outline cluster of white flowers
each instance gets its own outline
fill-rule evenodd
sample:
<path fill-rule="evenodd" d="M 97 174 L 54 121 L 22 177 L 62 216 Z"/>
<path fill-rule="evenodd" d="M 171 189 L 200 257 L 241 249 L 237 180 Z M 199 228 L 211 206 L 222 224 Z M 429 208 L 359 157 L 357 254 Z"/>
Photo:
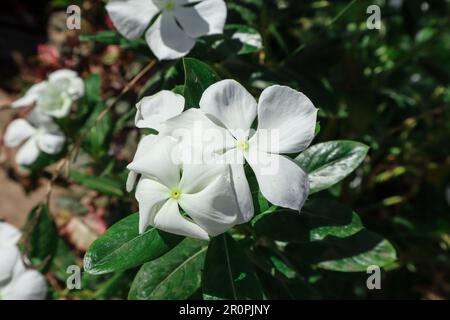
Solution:
<path fill-rule="evenodd" d="M 263 91 L 258 103 L 246 89 L 234 80 L 223 80 L 206 89 L 200 101 L 200 108 L 194 108 L 184 111 L 184 97 L 169 91 L 162 91 L 137 103 L 136 125 L 140 128 L 149 128 L 157 130 L 159 134 L 145 136 L 139 144 L 133 161 L 127 166 L 130 171 L 126 189 L 131 192 L 136 180 L 141 175 L 136 190 L 136 197 L 139 203 L 140 233 L 149 225 L 173 233 L 203 239 L 220 234 L 235 225 L 247 222 L 254 216 L 254 210 L 251 189 L 247 180 L 244 164 L 248 163 L 255 175 L 262 195 L 272 204 L 300 211 L 309 193 L 309 183 L 306 173 L 289 157 L 282 155 L 302 152 L 314 138 L 317 110 L 304 94 L 284 86 L 272 86 Z M 257 118 L 257 130 L 251 128 Z"/>
<path fill-rule="evenodd" d="M 41 151 L 50 154 L 56 154 L 62 150 L 65 142 L 65 137 L 59 128 L 54 122 L 52 118 L 61 118 L 67 116 L 74 101 L 84 95 L 84 83 L 77 73 L 71 70 L 61 69 L 50 74 L 47 81 L 44 81 L 32 86 L 23 97 L 13 102 L 12 106 L 15 108 L 25 107 L 35 104 L 34 108 L 29 114 L 27 119 L 17 119 L 11 122 L 6 131 L 4 138 L 5 144 L 10 147 L 16 147 L 25 142 L 16 155 L 16 162 L 20 165 L 30 165 L 37 159 Z"/>
<path fill-rule="evenodd" d="M 226 6 L 224 0 L 112 0 L 105 6 L 113 23 L 120 33 L 127 38 L 131 39 L 139 37 L 145 32 L 145 38 L 150 48 L 159 60 L 170 60 L 182 57 L 189 53 L 194 46 L 197 38 L 207 35 L 222 34 L 227 15 Z"/>
<path fill-rule="evenodd" d="M 4 222 L 0 222 L 0 300 L 40 300 L 45 299 L 47 292 L 47 284 L 42 274 L 35 270 L 27 269 L 23 262 L 21 254 L 17 246 L 17 243 L 22 235 L 19 230 L 13 226 Z"/>

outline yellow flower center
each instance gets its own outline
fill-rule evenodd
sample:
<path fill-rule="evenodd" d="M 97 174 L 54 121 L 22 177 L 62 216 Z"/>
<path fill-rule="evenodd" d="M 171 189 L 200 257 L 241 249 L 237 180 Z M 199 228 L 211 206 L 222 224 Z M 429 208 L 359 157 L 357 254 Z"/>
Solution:
<path fill-rule="evenodd" d="M 247 151 L 249 148 L 249 143 L 245 140 L 243 141 L 237 141 L 236 146 L 239 149 L 243 151 Z"/>
<path fill-rule="evenodd" d="M 172 1 L 168 1 L 165 6 L 165 8 L 167 11 L 171 11 L 175 9 L 175 6 L 173 2 Z"/>
<path fill-rule="evenodd" d="M 181 196 L 182 193 L 180 189 L 178 188 L 173 188 L 170 192 L 170 197 L 173 199 L 178 200 Z"/>

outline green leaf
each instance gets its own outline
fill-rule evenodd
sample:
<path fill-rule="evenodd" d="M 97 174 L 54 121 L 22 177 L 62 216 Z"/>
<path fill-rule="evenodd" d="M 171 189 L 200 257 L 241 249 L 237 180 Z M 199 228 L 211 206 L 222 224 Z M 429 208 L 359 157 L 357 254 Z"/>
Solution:
<path fill-rule="evenodd" d="M 230 35 L 231 40 L 238 41 L 241 46 L 238 52 L 239 55 L 251 54 L 252 53 L 257 52 L 262 49 L 262 38 L 260 33 L 255 29 L 246 25 L 234 24 L 230 24 L 225 26 L 225 32 Z"/>
<path fill-rule="evenodd" d="M 310 183 L 310 192 L 311 194 L 328 188 L 342 180 L 357 168 L 364 159 L 368 151 L 368 146 L 357 142 L 340 140 L 342 141 L 333 141 L 317 144 L 310 147 L 299 155 L 295 160 L 309 175 Z"/>
<path fill-rule="evenodd" d="M 109 140 L 111 136 L 113 129 L 113 125 L 111 116 L 109 112 L 104 115 L 99 121 L 98 117 L 103 111 L 105 107 L 100 102 L 90 116 L 86 123 L 86 128 L 89 132 L 83 144 L 83 148 L 92 155 L 99 157 L 107 154 L 109 146 Z"/>
<path fill-rule="evenodd" d="M 176 300 L 187 299 L 199 289 L 201 284 L 201 275 L 207 248 L 207 243 L 199 240 L 187 238 L 176 247 L 161 257 L 143 265 L 137 274 L 132 284 L 129 295 L 129 299 L 150 300 L 158 300 L 169 299 Z"/>
<path fill-rule="evenodd" d="M 73 181 L 82 185 L 89 189 L 94 190 L 107 195 L 116 196 L 123 196 L 123 185 L 122 181 L 110 177 L 104 176 L 96 176 L 85 174 L 79 171 L 73 170 L 70 173 L 70 177 Z"/>
<path fill-rule="evenodd" d="M 309 230 L 308 226 L 308 222 L 305 216 L 291 210 L 285 209 L 279 209 L 275 211 L 268 211 L 258 216 L 251 222 L 257 235 L 267 237 L 275 240 L 287 242 L 304 242 L 308 241 L 308 234 Z"/>
<path fill-rule="evenodd" d="M 112 31 L 102 31 L 97 33 L 91 34 L 83 34 L 79 36 L 79 40 L 83 42 L 99 42 L 107 44 L 118 44 L 120 41 L 121 36 L 115 31 L 110 30 Z"/>
<path fill-rule="evenodd" d="M 95 104 L 101 101 L 101 79 L 99 74 L 91 74 L 87 79 L 86 77 L 85 84 L 86 91 L 85 98 L 87 99 L 88 103 Z"/>
<path fill-rule="evenodd" d="M 365 272 L 369 266 L 375 265 L 381 267 L 387 267 L 396 261 L 396 251 L 392 244 L 387 240 L 376 234 L 366 230 L 364 230 L 351 237 L 337 240 L 333 245 L 332 249 L 328 249 L 327 255 L 336 255 L 336 258 L 328 259 L 317 264 L 317 267 L 328 270 L 346 272 Z"/>
<path fill-rule="evenodd" d="M 84 258 L 84 268 L 88 273 L 95 274 L 100 274 L 132 268 L 157 258 L 164 254 L 177 245 L 183 238 L 175 235 L 166 233 L 150 226 L 142 235 L 138 233 L 139 216 L 137 212 L 123 219 L 112 226 L 91 245 Z"/>
<path fill-rule="evenodd" d="M 259 282 L 244 253 L 234 239 L 227 234 L 224 234 L 212 239 L 209 246 L 206 257 L 203 275 L 203 295 L 205 299 L 262 299 L 262 291 Z"/>
<path fill-rule="evenodd" d="M 106 44 L 115 44 L 119 45 L 124 48 L 137 48 L 141 46 L 145 46 L 146 44 L 145 40 L 141 38 L 133 39 L 127 39 L 121 35 L 117 32 L 112 30 L 102 31 L 96 33 L 90 34 L 84 34 L 79 36 L 79 40 L 82 42 L 96 42 Z"/>
<path fill-rule="evenodd" d="M 46 270 L 50 264 L 56 251 L 58 243 L 58 233 L 57 228 L 50 214 L 46 205 L 39 205 L 33 208 L 28 217 L 23 233 L 21 241 L 21 245 L 24 251 L 33 264 L 41 270 Z"/>
<path fill-rule="evenodd" d="M 268 211 L 264 213 L 252 220 L 252 224 L 255 228 L 255 232 L 259 235 L 265 236 L 278 241 L 303 243 L 303 242 L 323 240 L 326 236 L 332 236 L 342 238 L 350 236 L 362 230 L 363 226 L 359 217 L 353 210 L 344 205 L 330 199 L 323 199 L 319 198 L 307 201 L 300 214 L 296 211 L 285 209 L 280 209 L 273 211 Z"/>
<path fill-rule="evenodd" d="M 309 237 L 310 241 L 315 241 L 322 240 L 328 236 L 334 236 L 340 238 L 344 238 L 352 235 L 360 231 L 364 228 L 358 215 L 350 208 L 345 205 L 329 199 L 312 199 L 306 203 L 301 212 L 307 218 L 309 227 Z"/>
<path fill-rule="evenodd" d="M 199 107 L 199 103 L 202 95 L 205 90 L 211 85 L 219 81 L 221 79 L 214 70 L 206 64 L 198 60 L 191 58 L 184 58 L 183 60 L 185 75 L 184 96 L 186 100 L 186 108 Z"/>
<path fill-rule="evenodd" d="M 294 256 L 301 265 L 313 265 L 319 268 L 333 271 L 348 272 L 365 272 L 369 266 L 376 265 L 380 267 L 390 267 L 396 260 L 396 251 L 390 242 L 379 235 L 363 228 L 362 230 L 348 237 L 340 238 L 329 236 L 323 240 L 306 243 L 294 243 L 288 244 L 285 248 L 286 254 Z"/>

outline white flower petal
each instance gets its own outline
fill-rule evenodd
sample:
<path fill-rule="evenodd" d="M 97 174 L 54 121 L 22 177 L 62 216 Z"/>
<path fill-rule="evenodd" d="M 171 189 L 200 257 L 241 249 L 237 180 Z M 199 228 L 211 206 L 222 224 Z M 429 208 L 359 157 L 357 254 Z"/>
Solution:
<path fill-rule="evenodd" d="M 61 80 L 69 80 L 73 79 L 78 78 L 78 73 L 72 70 L 68 69 L 59 69 L 49 74 L 48 77 L 49 82 L 53 82 L 56 83 Z"/>
<path fill-rule="evenodd" d="M 15 158 L 16 162 L 20 165 L 29 165 L 36 161 L 39 155 L 39 150 L 38 145 L 36 139 L 32 137 L 19 149 L 17 153 Z"/>
<path fill-rule="evenodd" d="M 16 108 L 28 106 L 36 102 L 41 92 L 47 88 L 48 82 L 44 81 L 30 87 L 26 93 L 23 97 L 13 102 L 12 105 L 13 108 Z"/>
<path fill-rule="evenodd" d="M 180 23 L 183 29 L 189 37 L 197 38 L 206 35 L 219 34 L 223 33 L 223 30 L 227 15 L 227 9 L 224 0 L 204 0 L 192 7 L 179 7 L 175 8 L 175 14 L 176 18 Z"/>
<path fill-rule="evenodd" d="M 238 219 L 235 224 L 247 223 L 253 216 L 254 214 L 254 209 L 252 196 L 249 184 L 246 177 L 244 167 L 245 162 L 244 155 L 243 151 L 235 148 L 230 150 L 229 150 L 223 155 L 225 163 L 229 164 L 231 169 L 231 181 L 236 194 L 237 199 L 240 212 Z"/>
<path fill-rule="evenodd" d="M 154 220 L 154 226 L 157 228 L 167 232 L 189 237 L 196 238 L 203 240 L 209 240 L 207 232 L 200 227 L 194 223 L 183 217 L 180 213 L 177 201 L 173 199 L 170 199 L 163 205 L 157 214 Z"/>
<path fill-rule="evenodd" d="M 163 122 L 178 115 L 183 112 L 185 101 L 184 97 L 167 90 L 163 90 L 154 95 L 147 97 L 145 97 L 136 104 L 137 110 L 135 121 L 136 126 L 139 128 L 151 128 L 159 131 Z"/>
<path fill-rule="evenodd" d="M 36 108 L 34 108 L 28 115 L 27 119 L 30 123 L 31 124 L 36 127 L 44 127 L 48 129 L 49 130 L 57 130 L 58 126 L 54 123 L 53 119 L 47 114 Z"/>
<path fill-rule="evenodd" d="M 47 292 L 47 284 L 42 274 L 35 270 L 27 270 L 16 278 L 14 278 L 10 284 L 2 291 L 2 298 L 6 300 L 42 300 L 46 298 Z"/>
<path fill-rule="evenodd" d="M 138 174 L 132 171 L 131 170 L 128 174 L 126 182 L 126 190 L 127 192 L 131 192 L 133 189 L 135 185 L 136 181 L 138 177 Z"/>
<path fill-rule="evenodd" d="M 166 187 L 158 182 L 146 178 L 142 178 L 139 182 L 137 186 L 135 196 L 139 204 L 139 232 L 143 233 L 148 225 L 153 223 L 155 215 L 164 203 L 170 196 L 170 190 Z"/>
<path fill-rule="evenodd" d="M 41 150 L 49 154 L 56 154 L 61 151 L 64 145 L 65 141 L 65 136 L 61 133 L 52 133 L 47 132 L 40 134 L 37 138 L 37 142 L 40 150 Z"/>
<path fill-rule="evenodd" d="M 158 13 L 159 9 L 155 6 L 151 0 L 112 0 L 106 5 L 106 9 L 114 25 L 121 34 L 127 38 L 131 39 L 140 37 L 148 27 L 153 17 Z"/>
<path fill-rule="evenodd" d="M 152 145 L 162 136 L 156 135 L 148 135 L 143 137 L 142 138 L 137 147 L 136 153 L 135 154 L 134 159 L 136 159 L 144 155 L 151 150 Z M 126 182 L 126 188 L 127 192 L 131 192 L 134 187 L 137 177 L 138 179 L 138 175 L 136 172 L 130 171 Z"/>
<path fill-rule="evenodd" d="M 16 245 L 20 238 L 21 237 L 21 233 L 19 229 L 18 229 L 14 226 L 8 223 L 4 222 L 0 222 L 0 247 L 5 246 L 9 246 Z"/>
<path fill-rule="evenodd" d="M 10 246 L 0 247 L 0 288 L 5 285 L 5 283 L 9 282 L 13 276 L 14 269 L 18 260 L 21 259 L 19 249 L 14 245 Z"/>
<path fill-rule="evenodd" d="M 182 193 L 179 202 L 182 209 L 192 218 L 194 222 L 207 232 L 210 236 L 216 236 L 230 229 L 235 223 L 239 214 L 239 208 L 236 200 L 236 196 L 232 187 L 228 171 L 228 173 L 221 175 L 205 188 L 197 193 L 189 194 Z"/>
<path fill-rule="evenodd" d="M 254 215 L 254 209 L 252 196 L 248 181 L 247 180 L 244 169 L 244 166 L 239 164 L 233 164 L 235 165 L 230 165 L 232 174 L 232 181 L 234 189 L 236 194 L 239 207 L 240 211 L 240 214 L 236 223 L 237 224 L 245 223 L 251 220 Z"/>
<path fill-rule="evenodd" d="M 170 189 L 177 186 L 180 180 L 179 150 L 177 147 L 177 142 L 170 137 L 162 137 L 156 141 L 150 150 L 141 156 L 137 157 L 128 165 L 128 169 L 147 177 L 154 178 Z"/>
<path fill-rule="evenodd" d="M 233 148 L 237 141 L 231 136 L 227 130 L 217 125 L 212 121 L 199 109 L 192 108 L 173 118 L 165 122 L 161 131 L 160 134 L 171 136 L 177 139 L 184 144 L 195 148 L 198 152 L 202 152 L 205 154 L 210 154 L 214 152 L 222 152 L 226 149 Z"/>
<path fill-rule="evenodd" d="M 198 193 L 204 189 L 213 182 L 220 176 L 228 172 L 228 166 L 224 165 L 218 165 L 196 164 L 184 164 L 182 172 L 183 172 L 179 186 L 183 193 L 184 194 Z"/>
<path fill-rule="evenodd" d="M 48 81 L 52 84 L 56 86 L 63 91 L 66 91 L 74 100 L 84 95 L 84 84 L 83 80 L 79 77 L 77 72 L 67 69 L 60 69 L 48 75 Z"/>
<path fill-rule="evenodd" d="M 275 85 L 264 90 L 260 97 L 258 111 L 258 130 L 254 137 L 258 140 L 258 146 L 261 151 L 276 153 L 296 153 L 302 151 L 310 144 L 314 137 L 317 114 L 318 109 L 316 109 L 310 100 L 302 93 L 288 87 Z M 277 139 L 273 139 L 273 133 L 276 133 Z"/>
<path fill-rule="evenodd" d="M 234 80 L 223 80 L 212 85 L 205 90 L 200 101 L 200 108 L 215 120 L 222 123 L 229 129 L 236 139 L 247 139 L 249 134 L 249 130 L 257 114 L 257 104 L 255 100 L 241 84 Z"/>
<path fill-rule="evenodd" d="M 152 51 L 159 60 L 172 60 L 180 58 L 188 54 L 195 44 L 195 40 L 188 36 L 186 34 L 177 24 L 172 13 L 170 12 L 163 12 L 161 15 L 149 29 L 146 33 L 146 40 Z"/>
<path fill-rule="evenodd" d="M 32 125 L 27 121 L 23 119 L 16 119 L 10 123 L 6 130 L 5 134 L 4 139 L 6 146 L 11 147 L 16 147 L 28 138 L 32 136 L 36 130 Z"/>
<path fill-rule="evenodd" d="M 73 103 L 73 100 L 69 93 L 64 91 L 60 91 L 56 87 L 51 90 L 58 90 L 58 92 L 54 92 L 47 95 L 44 94 L 39 97 L 36 107 L 38 110 L 50 116 L 57 118 L 62 118 L 68 115 L 71 107 Z M 56 93 L 56 97 L 54 94 Z"/>
<path fill-rule="evenodd" d="M 307 175 L 296 163 L 287 157 L 275 154 L 270 154 L 258 150 L 250 153 L 246 158 L 254 172 L 256 176 L 259 186 L 261 192 L 268 201 L 275 205 L 296 210 L 301 209 L 309 193 L 309 183 Z"/>

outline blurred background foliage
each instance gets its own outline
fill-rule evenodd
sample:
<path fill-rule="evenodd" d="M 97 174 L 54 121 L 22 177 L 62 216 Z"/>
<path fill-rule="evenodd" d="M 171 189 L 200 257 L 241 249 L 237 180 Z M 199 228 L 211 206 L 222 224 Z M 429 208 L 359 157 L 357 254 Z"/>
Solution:
<path fill-rule="evenodd" d="M 360 141 L 371 147 L 368 156 L 356 172 L 330 189 L 313 195 L 311 199 L 327 197 L 349 205 L 358 213 L 366 227 L 388 239 L 397 250 L 398 262 L 383 273 L 382 290 L 369 291 L 365 288 L 366 272 L 350 273 L 312 269 L 302 274 L 314 289 L 303 297 L 342 298 L 410 298 L 443 299 L 450 298 L 450 4 L 445 0 L 313 1 L 284 0 L 228 0 L 228 25 L 247 25 L 262 35 L 263 49 L 258 51 L 245 48 L 235 41 L 214 36 L 201 39 L 190 56 L 210 64 L 220 77 L 237 79 L 256 96 L 270 84 L 284 84 L 304 92 L 319 109 L 320 131 L 313 143 L 339 139 Z M 77 69 L 87 81 L 87 96 L 79 103 L 77 112 L 63 128 L 75 141 L 80 128 L 93 119 L 151 59 L 151 53 L 143 40 L 128 41 L 116 33 L 106 15 L 103 1 L 77 1 L 82 9 L 82 32 L 65 30 L 65 8 L 75 1 L 53 0 L 31 4 L 21 1 L 6 3 L 9 9 L 0 14 L 1 54 L 1 88 L 9 95 L 17 94 L 52 69 L 66 67 Z M 139 82 L 135 89 L 123 95 L 111 113 L 92 129 L 86 125 L 88 136 L 70 173 L 72 193 L 58 197 L 59 215 L 57 224 L 64 227 L 72 249 L 60 241 L 53 266 L 56 280 L 65 278 L 60 268 L 68 258 L 79 262 L 86 244 L 74 240 L 72 214 L 81 218 L 76 223 L 86 223 L 95 235 L 136 207 L 133 196 L 125 194 L 126 164 L 132 156 L 139 136 L 133 125 L 134 103 L 141 97 L 185 83 L 182 61 L 161 63 L 151 76 Z M 129 290 L 121 289 L 132 280 L 133 270 L 118 273 L 103 283 L 99 277 L 89 276 L 83 280 L 90 282 L 78 297 L 87 298 L 122 297 Z M 22 181 L 30 191 L 40 186 L 39 177 L 50 173 L 42 171 L 48 161 L 33 168 L 33 174 L 24 178 L 8 168 L 11 177 Z M 368 5 L 380 5 L 382 21 L 381 30 L 369 30 L 366 25 Z M 309 249 L 298 245 L 287 249 L 292 251 L 296 268 L 303 270 L 303 259 Z M 6 40 L 13 31 L 34 38 L 25 43 Z M 280 288 L 279 295 L 272 298 L 285 298 Z M 59 181 L 61 186 L 68 188 L 67 182 Z M 58 296 L 72 293 L 59 291 Z"/>

